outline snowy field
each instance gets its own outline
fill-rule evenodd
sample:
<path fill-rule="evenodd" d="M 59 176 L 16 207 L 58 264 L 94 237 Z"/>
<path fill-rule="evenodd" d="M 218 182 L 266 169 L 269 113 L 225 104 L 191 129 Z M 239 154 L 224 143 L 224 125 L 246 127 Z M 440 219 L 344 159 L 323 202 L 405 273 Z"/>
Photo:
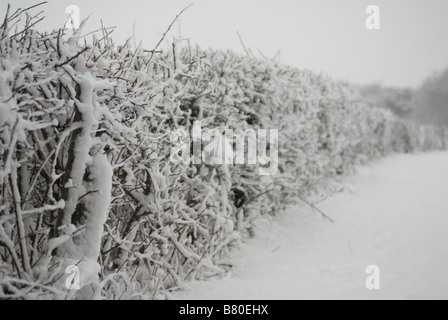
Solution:
<path fill-rule="evenodd" d="M 183 291 L 174 295 L 174 299 L 408 299 L 448 299 L 448 152 L 433 152 L 419 155 L 393 155 L 370 166 L 360 168 L 357 174 L 343 179 L 345 190 L 320 203 L 318 207 L 333 219 L 334 223 L 324 221 L 304 208 L 295 208 L 275 218 L 273 222 L 260 222 L 256 237 L 245 242 L 241 249 L 234 251 L 235 262 L 233 272 L 226 279 L 187 283 Z M 365 272 L 368 265 L 377 265 L 380 270 L 380 290 L 368 290 L 365 285 L 368 276 Z"/>

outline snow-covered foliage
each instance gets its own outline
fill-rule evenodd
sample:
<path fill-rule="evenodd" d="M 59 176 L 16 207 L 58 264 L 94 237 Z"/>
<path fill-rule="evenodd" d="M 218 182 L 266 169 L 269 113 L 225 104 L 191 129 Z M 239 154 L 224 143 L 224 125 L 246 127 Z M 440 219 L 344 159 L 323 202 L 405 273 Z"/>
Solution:
<path fill-rule="evenodd" d="M 411 102 L 411 111 L 410 118 L 425 124 L 430 124 L 448 127 L 448 68 L 440 72 L 434 74 L 426 79 L 421 86 L 416 89 Z"/>
<path fill-rule="evenodd" d="M 105 28 L 88 39 L 81 36 L 82 28 L 73 33 L 64 29 L 42 34 L 33 29 L 36 19 L 26 13 L 7 15 L 0 32 L 0 298 L 47 298 L 164 299 L 184 281 L 194 278 L 204 279 L 225 274 L 231 265 L 229 250 L 251 232 L 252 223 L 258 216 L 275 213 L 296 202 L 312 204 L 307 198 L 314 192 L 330 192 L 325 183 L 329 177 L 353 170 L 354 166 L 392 152 L 407 152 L 447 148 L 448 134 L 443 129 L 423 126 L 397 119 L 389 111 L 368 107 L 350 85 L 266 60 L 259 60 L 229 52 L 174 46 L 165 52 L 149 52 L 128 44 L 116 46 Z M 191 130 L 195 121 L 201 121 L 202 127 L 242 132 L 249 129 L 279 129 L 279 170 L 274 176 L 259 176 L 260 165 L 219 165 L 175 163 L 169 159 L 174 145 L 171 134 L 178 129 Z M 66 268 L 72 265 L 80 267 L 81 290 L 68 290 L 65 285 Z M 24 27 L 19 30 L 15 28 L 24 17 Z"/>

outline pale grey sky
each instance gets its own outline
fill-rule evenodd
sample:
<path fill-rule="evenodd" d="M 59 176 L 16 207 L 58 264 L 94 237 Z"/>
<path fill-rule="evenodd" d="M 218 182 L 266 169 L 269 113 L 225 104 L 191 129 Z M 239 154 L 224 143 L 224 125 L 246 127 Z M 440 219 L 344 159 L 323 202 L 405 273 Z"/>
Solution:
<path fill-rule="evenodd" d="M 269 57 L 273 57 L 280 50 L 283 63 L 320 72 L 324 72 L 335 78 L 363 84 L 375 82 L 395 86 L 417 86 L 433 72 L 448 67 L 448 0 L 256 0 L 82 0 L 51 0 L 43 7 L 47 13 L 46 21 L 41 24 L 41 28 L 51 29 L 62 26 L 66 18 L 65 9 L 68 5 L 77 5 L 80 9 L 82 19 L 92 14 L 87 26 L 89 30 L 99 27 L 101 18 L 107 26 L 116 26 L 115 39 L 120 42 L 131 36 L 134 22 L 137 40 L 142 41 L 147 48 L 152 48 L 179 11 L 190 4 L 195 4 L 180 17 L 181 35 L 202 46 L 244 52 L 235 31 L 240 33 L 246 45 L 255 52 L 259 50 Z M 381 11 L 381 30 L 367 30 L 365 26 L 366 15 L 365 10 L 369 4 L 377 5 Z M 29 6 L 38 2 L 34 0 L 13 0 L 13 8 Z M 179 23 L 169 35 L 169 39 L 179 34 Z M 7 1 L 1 0 L 0 15 L 4 15 Z"/>

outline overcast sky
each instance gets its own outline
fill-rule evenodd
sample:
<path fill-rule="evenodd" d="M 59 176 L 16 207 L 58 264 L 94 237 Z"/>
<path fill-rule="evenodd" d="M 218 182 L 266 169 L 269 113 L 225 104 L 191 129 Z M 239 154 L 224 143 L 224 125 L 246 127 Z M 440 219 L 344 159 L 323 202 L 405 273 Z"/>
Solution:
<path fill-rule="evenodd" d="M 120 42 L 132 35 L 135 21 L 135 37 L 151 50 L 178 12 L 189 4 L 194 3 L 182 16 L 169 35 L 169 39 L 179 35 L 205 47 L 228 49 L 243 52 L 236 30 L 240 33 L 246 46 L 256 53 L 258 48 L 265 56 L 272 57 L 280 50 L 282 63 L 323 72 L 335 78 L 363 84 L 375 82 L 395 86 L 417 86 L 431 73 L 448 67 L 448 0 L 253 0 L 53 0 L 43 7 L 48 16 L 39 28 L 52 29 L 62 26 L 66 18 L 65 9 L 68 5 L 77 5 L 80 9 L 82 19 L 92 14 L 87 26 L 88 30 L 99 27 L 101 18 L 107 26 L 116 26 L 115 39 Z M 381 30 L 366 30 L 366 7 L 371 4 L 376 5 L 381 9 Z M 14 0 L 12 4 L 13 8 L 27 7 L 40 1 Z M 6 1 L 2 0 L 0 11 L 3 17 L 6 7 Z"/>

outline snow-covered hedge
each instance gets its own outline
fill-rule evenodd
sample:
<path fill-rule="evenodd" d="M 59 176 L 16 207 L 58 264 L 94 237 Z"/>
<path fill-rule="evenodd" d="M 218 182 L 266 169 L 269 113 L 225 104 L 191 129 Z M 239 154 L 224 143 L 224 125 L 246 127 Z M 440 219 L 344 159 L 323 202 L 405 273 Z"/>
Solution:
<path fill-rule="evenodd" d="M 410 152 L 433 149 L 445 149 L 448 145 L 448 132 L 442 128 L 424 127 L 398 119 L 386 110 L 368 107 L 350 85 L 266 60 L 259 60 L 229 52 L 177 46 L 165 52 L 150 52 L 125 44 L 117 47 L 105 28 L 91 38 L 80 37 L 82 28 L 73 34 L 63 29 L 41 34 L 32 27 L 38 17 L 27 16 L 22 30 L 14 29 L 23 14 L 8 15 L 0 30 L 0 298 L 105 298 L 110 299 L 165 298 L 184 281 L 195 278 L 205 279 L 224 274 L 231 265 L 229 249 L 250 233 L 254 220 L 261 215 L 272 215 L 297 202 L 306 203 L 316 209 L 309 197 L 314 193 L 331 193 L 326 181 L 333 176 L 351 171 L 356 165 L 393 152 Z M 200 121 L 203 128 L 244 132 L 249 129 L 278 129 L 279 165 L 276 175 L 259 176 L 260 165 L 198 165 L 172 161 L 173 133 L 191 130 L 195 121 Z M 80 290 L 67 289 L 68 272 L 74 266 L 80 270 Z"/>

